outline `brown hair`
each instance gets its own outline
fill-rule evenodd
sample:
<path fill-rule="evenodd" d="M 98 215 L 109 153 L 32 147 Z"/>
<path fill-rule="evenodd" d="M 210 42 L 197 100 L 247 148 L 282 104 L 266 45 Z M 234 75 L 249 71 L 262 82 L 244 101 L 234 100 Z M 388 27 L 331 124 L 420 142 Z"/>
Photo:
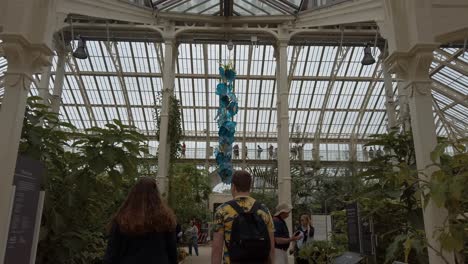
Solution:
<path fill-rule="evenodd" d="M 310 215 L 306 213 L 302 213 L 304 214 L 301 214 L 300 218 L 301 220 L 304 215 L 308 223 L 308 225 L 311 225 L 312 223 Z"/>
<path fill-rule="evenodd" d="M 175 230 L 176 222 L 175 216 L 173 212 L 161 198 L 155 179 L 147 177 L 142 177 L 137 182 L 128 195 L 125 201 L 119 209 L 112 221 L 117 224 L 121 232 L 131 235 L 139 235 L 152 232 L 163 232 Z"/>
<path fill-rule="evenodd" d="M 239 170 L 233 173 L 232 182 L 238 192 L 249 192 L 251 187 L 252 178 L 250 174 L 246 171 L 243 171 Z"/>

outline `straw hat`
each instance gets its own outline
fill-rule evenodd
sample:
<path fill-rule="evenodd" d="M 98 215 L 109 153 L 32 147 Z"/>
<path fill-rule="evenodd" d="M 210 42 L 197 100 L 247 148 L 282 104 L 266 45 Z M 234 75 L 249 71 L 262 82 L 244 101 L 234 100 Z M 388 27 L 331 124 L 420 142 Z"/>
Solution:
<path fill-rule="evenodd" d="M 273 215 L 276 216 L 277 216 L 284 212 L 287 213 L 288 213 L 293 209 L 292 206 L 289 205 L 285 203 L 282 203 L 278 204 L 275 211 L 277 212 Z"/>

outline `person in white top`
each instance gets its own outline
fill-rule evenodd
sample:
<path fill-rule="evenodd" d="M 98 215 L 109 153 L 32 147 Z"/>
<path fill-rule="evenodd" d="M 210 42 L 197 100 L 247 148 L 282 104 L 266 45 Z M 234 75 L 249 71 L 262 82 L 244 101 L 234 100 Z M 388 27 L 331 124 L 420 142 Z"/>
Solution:
<path fill-rule="evenodd" d="M 294 250 L 296 261 L 297 264 L 307 264 L 309 260 L 298 258 L 299 252 L 302 248 L 313 241 L 314 235 L 314 227 L 312 226 L 312 222 L 311 218 L 309 214 L 302 214 L 300 218 L 300 226 L 296 231 L 294 235 L 297 236 L 301 236 L 301 239 L 297 240 L 294 245 Z"/>
<path fill-rule="evenodd" d="M 189 253 L 190 257 L 192 254 L 192 247 L 193 247 L 197 256 L 199 255 L 198 252 L 198 231 L 199 231 L 193 220 L 191 221 L 190 222 L 190 226 L 187 230 L 186 233 L 188 237 L 188 241 Z"/>

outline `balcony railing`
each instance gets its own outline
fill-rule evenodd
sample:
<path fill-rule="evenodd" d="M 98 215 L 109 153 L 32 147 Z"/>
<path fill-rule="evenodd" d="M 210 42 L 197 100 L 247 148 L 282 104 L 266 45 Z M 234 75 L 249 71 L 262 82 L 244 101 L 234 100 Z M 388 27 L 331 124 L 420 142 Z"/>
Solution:
<path fill-rule="evenodd" d="M 319 152 L 320 160 L 325 161 L 350 161 L 351 156 L 349 151 L 327 150 L 329 151 L 324 150 Z M 181 153 L 181 159 L 215 159 L 214 150 L 208 150 L 208 156 L 205 148 L 201 148 L 197 149 L 193 148 L 188 148 L 185 150 L 185 154 Z M 277 152 L 269 153 L 269 151 L 264 149 L 261 153 L 256 149 L 248 149 L 246 155 L 246 160 L 277 160 Z M 313 161 L 313 150 L 304 150 L 295 153 L 293 152 L 289 154 L 291 160 L 296 160 Z M 357 156 L 357 161 L 369 161 L 369 154 L 366 152 L 358 151 Z M 245 151 L 239 150 L 239 155 L 233 154 L 233 159 L 238 160 L 244 158 L 240 155 L 245 155 Z"/>

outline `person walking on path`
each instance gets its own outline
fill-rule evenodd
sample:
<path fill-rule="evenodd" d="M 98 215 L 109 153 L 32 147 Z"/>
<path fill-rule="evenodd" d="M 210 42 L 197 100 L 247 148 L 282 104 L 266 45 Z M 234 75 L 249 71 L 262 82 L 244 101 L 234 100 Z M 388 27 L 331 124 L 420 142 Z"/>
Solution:
<path fill-rule="evenodd" d="M 146 263 L 173 264 L 177 264 L 176 227 L 176 219 L 173 212 L 162 199 L 158 190 L 155 179 L 147 177 L 142 177 L 137 182 L 111 221 L 107 247 L 103 261 L 106 264 L 123 264 Z"/>
<path fill-rule="evenodd" d="M 263 147 L 262 149 L 260 145 L 258 145 L 257 148 L 257 159 L 261 159 L 261 154 L 263 151 Z"/>
<path fill-rule="evenodd" d="M 238 144 L 235 144 L 233 148 L 233 152 L 234 156 L 235 159 L 239 159 L 239 148 Z"/>
<path fill-rule="evenodd" d="M 370 147 L 369 154 L 369 156 L 370 160 L 374 159 L 375 155 L 374 156 L 374 151 L 373 147 Z"/>
<path fill-rule="evenodd" d="M 194 221 L 195 220 L 191 220 L 190 223 L 190 227 L 187 229 L 186 234 L 187 232 L 188 242 L 189 254 L 191 257 L 192 253 L 192 246 L 194 249 L 195 253 L 197 256 L 199 255 L 198 250 L 198 236 L 199 230 Z"/>
<path fill-rule="evenodd" d="M 181 150 L 181 157 L 184 158 L 186 157 L 186 146 L 185 141 L 182 145 Z"/>
<path fill-rule="evenodd" d="M 289 231 L 285 219 L 289 217 L 292 208 L 289 204 L 281 203 L 276 207 L 276 212 L 273 219 L 275 231 L 274 235 L 275 243 L 275 264 L 288 264 L 288 259 L 287 252 L 291 242 L 297 241 L 302 238 L 302 233 L 292 237 L 289 236 Z"/>
<path fill-rule="evenodd" d="M 212 264 L 253 264 L 274 263 L 274 236 L 273 221 L 268 209 L 265 205 L 260 203 L 250 196 L 250 190 L 252 181 L 252 177 L 247 171 L 235 171 L 232 178 L 231 193 L 234 199 L 218 207 L 215 214 L 214 221 L 214 230 L 211 261 Z"/>
<path fill-rule="evenodd" d="M 273 145 L 270 144 L 269 148 L 268 149 L 269 158 L 270 160 L 273 159 L 274 149 Z"/>

